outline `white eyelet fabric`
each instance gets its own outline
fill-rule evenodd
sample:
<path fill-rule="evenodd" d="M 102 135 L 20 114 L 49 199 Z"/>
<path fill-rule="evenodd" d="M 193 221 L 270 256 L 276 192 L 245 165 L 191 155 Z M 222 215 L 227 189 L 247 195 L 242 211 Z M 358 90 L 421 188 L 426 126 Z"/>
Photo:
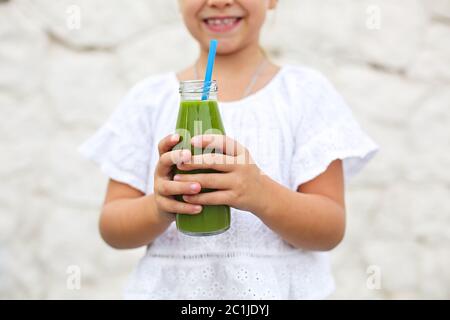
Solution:
<path fill-rule="evenodd" d="M 178 232 L 174 223 L 152 243 L 148 245 L 146 253 L 132 274 L 124 294 L 124 298 L 151 299 L 315 299 L 326 298 L 335 289 L 327 253 L 310 251 L 294 248 L 282 239 L 252 213 L 231 208 L 231 229 L 217 236 L 193 237 Z M 292 190 L 324 172 L 330 163 L 337 159 L 343 160 L 346 181 L 361 169 L 377 151 L 378 147 L 360 127 L 345 102 L 326 78 L 318 72 L 307 67 L 287 65 L 283 67 L 273 79 L 261 90 L 241 100 L 233 102 L 218 102 L 227 135 L 235 139 L 247 147 L 259 168 L 274 180 Z M 157 143 L 165 136 L 174 132 L 179 105 L 178 82 L 174 72 L 149 77 L 132 88 L 106 123 L 88 140 L 80 148 L 82 154 L 98 163 L 104 173 L 113 179 L 128 184 L 146 194 L 153 193 L 153 175 L 158 159 Z"/>

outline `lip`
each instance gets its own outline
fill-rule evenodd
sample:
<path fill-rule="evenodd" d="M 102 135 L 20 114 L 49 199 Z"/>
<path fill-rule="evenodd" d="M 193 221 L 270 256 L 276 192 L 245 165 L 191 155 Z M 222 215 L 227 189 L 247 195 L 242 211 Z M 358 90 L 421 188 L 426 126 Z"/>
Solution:
<path fill-rule="evenodd" d="M 202 23 L 207 30 L 213 33 L 227 33 L 232 31 L 238 27 L 241 23 L 244 17 L 230 16 L 216 16 L 214 17 L 202 18 Z"/>

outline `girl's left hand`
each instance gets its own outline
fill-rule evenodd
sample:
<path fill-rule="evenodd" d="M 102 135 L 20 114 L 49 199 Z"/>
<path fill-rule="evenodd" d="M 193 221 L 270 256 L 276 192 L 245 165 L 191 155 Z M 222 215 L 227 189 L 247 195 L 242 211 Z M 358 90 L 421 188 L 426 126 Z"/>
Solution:
<path fill-rule="evenodd" d="M 258 209 L 258 205 L 261 205 L 262 189 L 261 181 L 263 177 L 263 173 L 255 164 L 248 150 L 238 142 L 226 136 L 210 134 L 196 136 L 191 139 L 192 145 L 197 148 L 203 148 L 219 150 L 223 153 L 205 153 L 192 156 L 190 163 L 177 164 L 178 169 L 185 171 L 197 169 L 213 169 L 221 172 L 215 173 L 179 174 L 174 176 L 174 181 L 198 182 L 202 188 L 215 189 L 215 191 L 183 196 L 184 201 L 194 204 L 209 205 L 228 205 L 235 208 L 255 213 Z"/>

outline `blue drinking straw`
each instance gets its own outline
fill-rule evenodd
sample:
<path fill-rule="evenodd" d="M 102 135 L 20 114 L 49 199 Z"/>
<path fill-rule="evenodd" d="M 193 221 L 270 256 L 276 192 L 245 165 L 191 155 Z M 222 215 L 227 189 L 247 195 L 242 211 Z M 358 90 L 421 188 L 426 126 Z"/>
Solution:
<path fill-rule="evenodd" d="M 202 100 L 208 100 L 211 83 L 212 74 L 214 63 L 216 52 L 218 41 L 214 39 L 210 41 L 210 44 L 208 58 L 205 76 L 203 91 L 202 96 Z"/>

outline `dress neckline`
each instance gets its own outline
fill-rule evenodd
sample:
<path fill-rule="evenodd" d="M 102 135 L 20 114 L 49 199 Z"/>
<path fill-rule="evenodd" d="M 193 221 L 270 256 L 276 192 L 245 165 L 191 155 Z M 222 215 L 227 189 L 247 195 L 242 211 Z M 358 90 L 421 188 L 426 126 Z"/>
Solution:
<path fill-rule="evenodd" d="M 222 106 L 232 106 L 244 104 L 259 97 L 260 96 L 265 94 L 270 91 L 270 90 L 278 81 L 281 77 L 287 67 L 283 65 L 271 79 L 261 88 L 255 92 L 243 98 L 237 100 L 229 101 L 222 101 L 218 100 L 218 104 Z M 171 77 L 175 82 L 178 87 L 180 81 L 177 76 L 176 72 L 171 72 Z M 219 89 L 220 91 L 220 86 Z"/>

